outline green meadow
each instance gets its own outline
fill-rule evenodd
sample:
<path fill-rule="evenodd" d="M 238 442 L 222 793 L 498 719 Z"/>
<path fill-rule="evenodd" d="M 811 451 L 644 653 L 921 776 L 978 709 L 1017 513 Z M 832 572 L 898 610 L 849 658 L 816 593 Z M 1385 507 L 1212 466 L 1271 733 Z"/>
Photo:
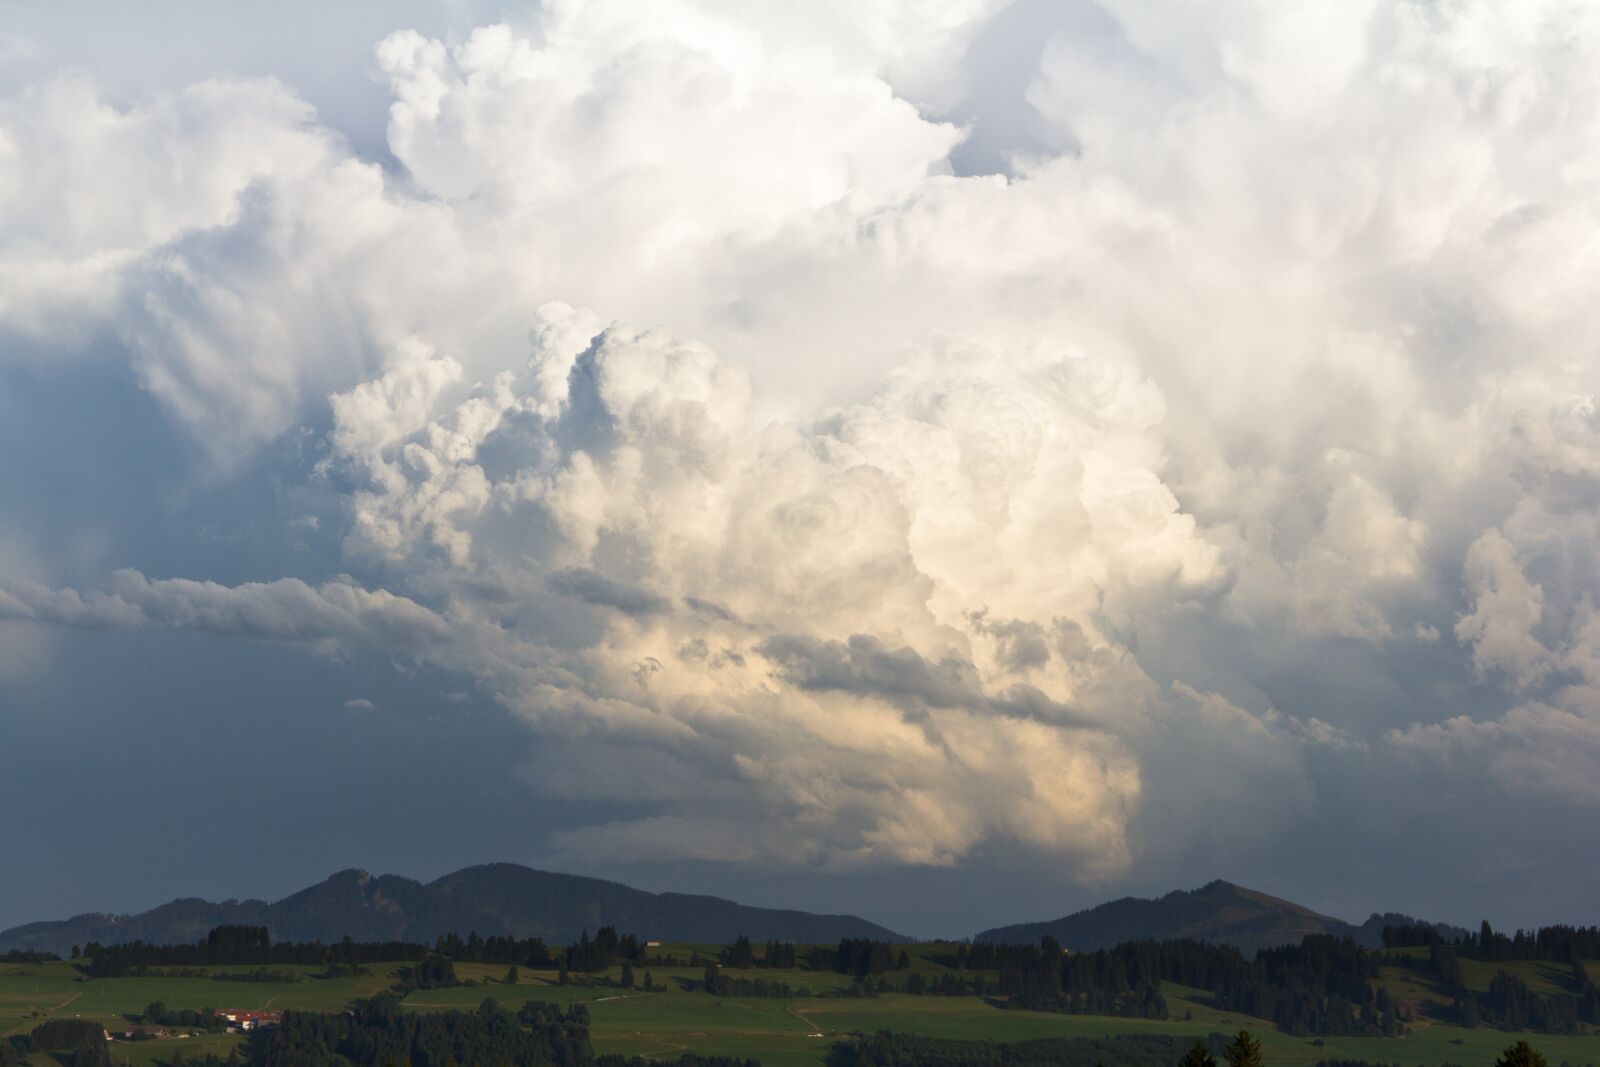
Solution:
<path fill-rule="evenodd" d="M 1600 1064 L 1600 1036 L 1521 1035 L 1421 1021 L 1404 1038 L 1305 1038 L 1283 1034 L 1261 1019 L 1213 1009 L 1206 993 L 1169 984 L 1164 987 L 1171 1019 L 1150 1020 L 1005 1010 L 991 998 L 922 996 L 888 993 L 875 997 L 846 997 L 851 981 L 840 974 L 807 970 L 725 970 L 729 976 L 785 982 L 812 995 L 792 998 L 717 997 L 687 986 L 703 977 L 703 967 L 635 968 L 636 983 L 649 972 L 658 992 L 620 989 L 621 968 L 560 985 L 554 972 L 520 969 L 516 984 L 505 984 L 506 966 L 457 964 L 461 987 L 413 992 L 403 1002 L 412 1011 L 471 1009 L 489 997 L 515 1008 L 530 999 L 587 1005 L 595 1050 L 669 1060 L 686 1051 L 756 1058 L 774 1067 L 824 1064 L 834 1041 L 853 1032 L 895 1031 L 938 1037 L 995 1041 L 1134 1033 L 1193 1035 L 1249 1029 L 1263 1040 L 1269 1063 L 1309 1067 L 1321 1060 L 1361 1060 L 1421 1067 L 1489 1065 L 1519 1035 L 1544 1052 L 1552 1066 Z M 85 1018 L 114 1031 L 125 1030 L 149 1003 L 160 1000 L 172 1008 L 340 1010 L 356 999 L 379 993 L 397 981 L 399 965 L 374 967 L 370 976 L 314 979 L 314 968 L 300 968 L 295 982 L 223 982 L 203 977 L 83 979 L 69 962 L 0 966 L 0 1034 L 25 1032 L 46 1018 Z M 208 1035 L 114 1044 L 114 1063 L 165 1065 L 177 1050 L 187 1059 L 239 1043 L 237 1035 Z M 1424 980 L 1402 967 L 1386 968 L 1381 981 L 1401 1000 L 1437 999 Z M 939 958 L 954 949 L 947 944 L 906 945 L 914 969 L 932 977 L 946 971 Z M 1543 963 L 1496 964 L 1534 983 L 1560 989 L 1562 970 Z M 660 950 L 686 960 L 693 951 L 711 958 L 717 945 L 667 945 Z M 1469 970 L 1469 983 L 1486 985 L 1494 968 Z M 58 1062 L 36 1053 L 36 1065 Z"/>

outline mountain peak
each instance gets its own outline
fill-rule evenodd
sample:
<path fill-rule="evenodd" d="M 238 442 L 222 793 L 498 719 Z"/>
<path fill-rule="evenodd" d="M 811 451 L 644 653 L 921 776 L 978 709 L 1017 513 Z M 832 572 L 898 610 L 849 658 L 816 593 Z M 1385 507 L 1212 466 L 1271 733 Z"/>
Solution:
<path fill-rule="evenodd" d="M 1216 879 L 1193 890 L 1175 890 L 1156 900 L 1127 897 L 1051 921 L 1016 925 L 984 931 L 975 940 L 994 942 L 1034 942 L 1049 934 L 1069 950 L 1091 951 L 1134 940 L 1194 939 L 1232 945 L 1247 953 L 1281 944 L 1297 943 L 1308 934 L 1327 934 L 1370 942 L 1382 931 L 1372 931 L 1321 914 L 1307 907 L 1221 879 Z"/>
<path fill-rule="evenodd" d="M 848 936 L 901 941 L 895 932 L 856 917 L 752 907 L 715 897 L 687 894 L 657 894 L 598 879 L 538 870 L 508 862 L 463 868 L 427 884 L 405 877 L 349 868 L 271 904 L 257 900 L 216 904 L 189 897 L 137 915 L 84 915 L 58 922 L 38 922 L 0 932 L 0 952 L 13 948 L 63 951 L 71 944 L 143 941 L 160 944 L 194 943 L 218 924 L 265 925 L 274 941 L 337 941 L 348 935 L 357 941 L 403 941 L 429 943 L 447 933 L 541 938 L 554 946 L 575 942 L 582 931 L 608 926 L 644 936 L 727 944 L 743 934 L 757 941 L 832 942 Z"/>

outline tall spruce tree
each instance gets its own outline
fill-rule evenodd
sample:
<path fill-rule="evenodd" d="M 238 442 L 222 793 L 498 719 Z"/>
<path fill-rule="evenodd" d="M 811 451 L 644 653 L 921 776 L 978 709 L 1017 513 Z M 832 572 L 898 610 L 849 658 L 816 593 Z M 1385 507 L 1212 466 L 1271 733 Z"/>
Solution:
<path fill-rule="evenodd" d="M 1208 1050 L 1203 1039 L 1196 1038 L 1193 1044 L 1180 1060 L 1177 1067 L 1217 1067 L 1216 1059 Z"/>
<path fill-rule="evenodd" d="M 1264 1067 L 1260 1041 L 1252 1036 L 1248 1030 L 1241 1030 L 1225 1049 L 1224 1056 L 1229 1067 Z"/>

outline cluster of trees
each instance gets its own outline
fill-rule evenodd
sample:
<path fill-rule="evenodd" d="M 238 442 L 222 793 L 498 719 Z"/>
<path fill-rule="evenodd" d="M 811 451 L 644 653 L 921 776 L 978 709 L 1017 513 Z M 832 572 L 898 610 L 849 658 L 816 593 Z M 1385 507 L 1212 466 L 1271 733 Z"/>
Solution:
<path fill-rule="evenodd" d="M 1093 1014 L 1162 1019 L 1167 1017 L 1167 1005 L 1160 992 L 1159 975 L 1138 955 L 1121 949 L 1068 956 L 1052 937 L 1046 936 L 1038 946 L 994 946 L 993 959 L 1000 964 L 998 986 L 1011 1008 L 1079 1014 Z M 987 951 L 975 954 L 984 959 L 992 954 Z"/>
<path fill-rule="evenodd" d="M 110 1067 L 111 1063 L 106 1047 L 103 1029 L 99 1024 L 87 1020 L 73 1019 L 59 1019 L 44 1021 L 28 1034 L 9 1039 L 0 1037 L 0 1067 L 21 1067 L 31 1053 L 67 1053 L 71 1055 L 69 1062 L 79 1067 Z"/>
<path fill-rule="evenodd" d="M 532 968 L 546 968 L 554 966 L 557 962 L 545 942 L 539 938 L 521 939 L 501 936 L 481 937 L 473 930 L 465 940 L 453 933 L 441 936 L 435 941 L 434 952 L 459 962 L 517 965 Z"/>
<path fill-rule="evenodd" d="M 80 951 L 90 959 L 81 969 L 89 978 L 181 974 L 173 969 L 223 965 L 286 966 L 323 966 L 329 975 L 355 973 L 366 964 L 421 960 L 430 953 L 428 945 L 406 942 L 355 942 L 348 938 L 329 946 L 321 943 L 272 943 L 267 927 L 234 925 L 214 927 L 205 939 L 193 945 L 154 945 L 139 941 L 107 946 L 92 942 Z M 615 927 L 602 927 L 591 940 L 586 930 L 579 942 L 555 954 L 541 938 L 482 937 L 474 931 L 465 939 L 453 933 L 437 938 L 432 953 L 459 962 L 489 963 L 538 968 L 564 966 L 572 971 L 591 972 L 607 970 L 619 961 L 642 963 L 646 960 L 642 944 L 636 935 L 619 935 Z M 794 966 L 794 946 L 771 942 L 765 966 Z M 7 962 L 44 962 L 58 957 L 37 953 L 11 953 Z"/>
<path fill-rule="evenodd" d="M 734 968 L 753 968 L 792 969 L 798 966 L 795 944 L 773 940 L 766 942 L 761 956 L 756 956 L 753 945 L 747 936 L 740 935 L 733 945 L 721 951 L 717 960 L 724 966 Z"/>
<path fill-rule="evenodd" d="M 1476 935 L 1469 933 L 1448 942 L 1435 928 L 1420 924 L 1385 926 L 1382 932 L 1384 946 L 1390 948 L 1448 945 L 1484 962 L 1545 961 L 1569 964 L 1586 959 L 1600 958 L 1600 926 L 1579 927 L 1561 924 L 1526 931 L 1519 929 L 1509 936 L 1494 930 L 1486 919 Z"/>
<path fill-rule="evenodd" d="M 143 976 L 158 968 L 187 968 L 224 965 L 249 965 L 261 967 L 356 965 L 421 959 L 428 952 L 425 945 L 405 942 L 356 942 L 348 938 L 328 946 L 321 943 L 272 943 L 266 927 L 229 925 L 213 928 L 204 940 L 192 945 L 154 945 L 139 941 L 107 946 L 92 942 L 82 947 L 81 954 L 90 959 L 81 969 L 89 978 Z M 75 946 L 75 957 L 81 953 Z"/>
<path fill-rule="evenodd" d="M 758 962 L 758 966 L 776 969 L 795 969 L 798 965 L 796 947 L 793 943 L 771 940 L 765 943 L 763 954 Z"/>
<path fill-rule="evenodd" d="M 1243 1029 L 1231 1039 L 1215 1033 L 1201 1040 L 1165 1035 L 1119 1035 L 1109 1038 L 1054 1038 L 1008 1043 L 941 1039 L 881 1032 L 843 1046 L 837 1059 L 856 1067 L 1052 1067 L 1059 1064 L 1094 1064 L 1113 1067 L 1218 1067 L 1219 1060 L 1229 1067 L 1264 1067 L 1261 1042 Z M 1548 1067 L 1544 1056 L 1521 1040 L 1503 1051 L 1494 1067 Z M 1316 1067 L 1386 1067 L 1361 1061 L 1323 1060 Z"/>
<path fill-rule="evenodd" d="M 1260 951 L 1245 974 L 1225 981 L 1216 998 L 1217 1005 L 1272 1020 L 1284 1031 L 1298 1035 L 1397 1036 L 1404 1031 L 1404 1021 L 1385 993 L 1375 993 L 1371 984 L 1379 975 L 1382 958 L 1347 939 L 1311 935 L 1297 945 Z"/>
<path fill-rule="evenodd" d="M 1600 926 L 1580 927 L 1561 925 L 1539 928 L 1531 932 L 1518 929 L 1512 937 L 1495 931 L 1485 919 L 1473 944 L 1478 958 L 1491 962 L 1534 960 L 1570 963 L 1586 958 L 1600 958 Z"/>
<path fill-rule="evenodd" d="M 1020 985 L 1012 988 L 1002 979 L 1001 990 L 1009 995 L 1005 1006 L 1014 1009 L 1135 1018 L 1168 1019 L 1168 1006 L 1157 986 L 1147 985 L 1123 994 L 1115 994 L 1100 990 L 1074 994 L 1063 991 L 1048 982 L 1048 973 L 1022 972 Z"/>
<path fill-rule="evenodd" d="M 273 983 L 298 982 L 301 976 L 294 971 L 269 969 L 264 967 L 258 967 L 248 972 L 230 973 L 215 973 L 210 976 L 215 980 L 234 982 Z"/>
<path fill-rule="evenodd" d="M 1450 1012 L 1452 1020 L 1466 1027 L 1493 1026 L 1514 1030 L 1556 1033 L 1574 1033 L 1582 1022 L 1600 1026 L 1600 993 L 1588 972 L 1581 956 L 1572 960 L 1572 994 L 1535 992 L 1521 979 L 1504 971 L 1495 974 L 1486 993 L 1468 990 L 1457 949 L 1435 944 L 1430 950 L 1427 967 L 1439 984 L 1454 999 Z"/>
<path fill-rule="evenodd" d="M 229 1024 L 227 1019 L 214 1013 L 210 1007 L 198 1011 L 187 1009 L 175 1010 L 169 1009 L 164 1002 L 157 1001 L 150 1003 L 138 1017 L 141 1023 L 166 1027 L 181 1027 L 197 1029 L 225 1029 Z"/>
<path fill-rule="evenodd" d="M 969 968 L 998 968 L 1000 989 L 1016 1006 L 1042 1010 L 1163 1018 L 1168 1010 L 1159 990 L 1163 981 L 1207 989 L 1218 1007 L 1271 1020 L 1287 1032 L 1299 1035 L 1394 1036 L 1403 1030 L 1402 1012 L 1369 984 L 1378 975 L 1381 957 L 1346 939 L 1312 935 L 1298 945 L 1261 951 L 1250 961 L 1232 947 L 1193 941 L 1135 942 L 1091 953 L 1065 954 L 1051 937 L 1037 945 L 979 945 L 959 947 L 956 962 Z"/>
<path fill-rule="evenodd" d="M 808 950 L 807 965 L 815 970 L 829 970 L 861 978 L 896 970 L 908 969 L 910 965 L 909 955 L 903 950 L 896 956 L 891 943 L 863 938 L 845 938 L 840 941 L 836 949 L 817 947 Z"/>
<path fill-rule="evenodd" d="M 341 1067 L 407 1062 L 418 1067 L 441 1067 L 448 1063 L 505 1063 L 586 1067 L 594 1062 L 585 1015 L 562 1013 L 551 1004 L 530 1004 L 519 1017 L 487 999 L 476 1012 L 404 1012 L 397 997 L 385 994 L 355 1004 L 350 1014 L 337 1015 L 285 1011 L 281 1026 L 253 1035 L 250 1060 L 257 1067 Z"/>
<path fill-rule="evenodd" d="M 1521 978 L 1500 970 L 1493 977 L 1487 992 L 1477 993 L 1461 988 L 1457 988 L 1454 1006 L 1460 1024 L 1469 1027 L 1491 1025 L 1509 1030 L 1554 1033 L 1577 1033 L 1580 1021 L 1600 1023 L 1600 995 L 1591 982 L 1580 997 L 1558 994 L 1543 995 L 1533 992 Z"/>
<path fill-rule="evenodd" d="M 52 953 L 33 950 L 18 950 L 14 949 L 0 955 L 0 964 L 35 964 L 59 961 L 60 957 Z"/>
<path fill-rule="evenodd" d="M 754 997 L 795 998 L 810 996 L 809 989 L 792 987 L 786 983 L 773 980 L 736 978 L 722 974 L 719 966 L 712 964 L 706 966 L 701 986 L 704 991 L 714 995 L 732 997 Z"/>
<path fill-rule="evenodd" d="M 552 1002 L 530 1001 L 515 1016 L 492 1000 L 485 1000 L 476 1011 L 403 1012 L 398 999 L 386 994 L 356 1003 L 351 1012 L 339 1015 L 285 1012 L 282 1026 L 252 1035 L 249 1060 L 252 1067 L 377 1067 L 388 1064 L 408 1064 L 412 1067 L 441 1067 L 458 1064 L 516 1064 L 520 1067 L 660 1067 L 639 1057 L 595 1056 L 590 1042 L 588 1009 L 578 1004 L 565 1011 Z M 671 1067 L 760 1067 L 755 1060 L 687 1055 L 669 1063 Z"/>
<path fill-rule="evenodd" d="M 1159 992 L 1161 982 L 1173 982 L 1209 990 L 1217 1007 L 1270 1020 L 1285 1032 L 1300 1036 L 1400 1036 L 1411 1020 L 1406 1008 L 1392 1001 L 1385 988 L 1373 989 L 1382 965 L 1394 960 L 1345 939 L 1316 934 L 1297 945 L 1261 950 L 1252 961 L 1230 947 L 1190 941 L 1124 944 L 1109 950 L 1068 955 L 1048 936 L 1038 946 L 990 944 L 957 947 L 956 966 L 999 972 L 999 990 L 1012 1006 L 1026 1009 L 1165 1018 L 1167 1007 Z M 1427 965 L 1454 999 L 1453 1018 L 1466 1026 L 1489 1025 L 1536 1032 L 1573 1033 L 1584 1023 L 1600 1026 L 1600 992 L 1584 967 L 1583 956 L 1600 950 L 1595 928 L 1551 927 L 1510 939 L 1484 927 L 1470 948 L 1450 947 L 1433 927 L 1396 925 L 1385 929 L 1389 945 L 1430 946 Z M 1486 993 L 1467 990 L 1458 952 L 1490 952 L 1521 954 L 1520 958 L 1569 959 L 1574 993 L 1537 994 L 1515 975 L 1498 972 Z M 907 991 L 942 991 L 908 981 Z"/>
<path fill-rule="evenodd" d="M 579 942 L 567 948 L 561 962 L 566 970 L 581 972 L 596 972 L 608 970 L 618 960 L 643 963 L 644 955 L 640 941 L 634 934 L 620 936 L 614 927 L 606 926 L 599 929 L 592 941 L 589 937 L 587 930 L 583 931 Z"/>
<path fill-rule="evenodd" d="M 402 968 L 399 973 L 399 981 L 391 988 L 397 996 L 403 997 L 413 991 L 451 988 L 461 984 L 450 959 L 443 956 L 430 954 L 414 965 Z"/>
<path fill-rule="evenodd" d="M 1061 948 L 1054 938 L 1048 936 L 1041 940 L 1040 945 L 988 943 L 958 944 L 954 956 L 944 958 L 939 961 L 960 970 L 995 971 L 1012 967 L 1032 965 L 1047 946 L 1054 945 L 1056 954 L 1061 955 Z"/>
<path fill-rule="evenodd" d="M 1434 927 L 1426 924 L 1414 923 L 1412 924 L 1386 925 L 1381 930 L 1382 945 L 1386 948 L 1424 947 L 1442 945 L 1447 943 L 1442 933 Z"/>
<path fill-rule="evenodd" d="M 1128 1034 L 1099 1038 L 1049 1038 L 1006 1043 L 934 1038 L 883 1032 L 841 1046 L 836 1061 L 856 1067 L 1054 1067 L 1061 1064 L 1095 1064 L 1101 1067 L 1170 1067 L 1181 1062 L 1189 1039 L 1168 1035 Z M 1213 1057 L 1226 1052 L 1227 1039 L 1216 1033 L 1201 1043 L 1202 1050 Z"/>
<path fill-rule="evenodd" d="M 921 972 L 913 972 L 906 977 L 903 987 L 905 993 L 916 995 L 959 996 L 993 996 L 1000 992 L 998 984 L 981 974 L 975 974 L 969 977 L 943 973 L 927 979 Z"/>

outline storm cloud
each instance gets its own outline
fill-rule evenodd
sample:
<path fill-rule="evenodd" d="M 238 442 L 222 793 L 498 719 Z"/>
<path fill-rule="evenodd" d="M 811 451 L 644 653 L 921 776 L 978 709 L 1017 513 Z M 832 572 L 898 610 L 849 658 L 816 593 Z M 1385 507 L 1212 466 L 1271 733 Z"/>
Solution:
<path fill-rule="evenodd" d="M 707 861 L 745 872 L 961 869 L 984 854 L 1019 854 L 1069 893 L 1285 871 L 1311 838 L 1365 840 L 1376 862 L 1404 859 L 1383 801 L 1403 781 L 1432 792 L 1411 826 L 1440 852 L 1480 832 L 1516 851 L 1504 814 L 1533 797 L 1565 831 L 1593 827 L 1600 801 L 1600 363 L 1593 358 L 1600 237 L 1600 23 L 1580 4 L 1082 4 L 1031 53 L 1025 82 L 985 64 L 1040 4 L 829 4 L 802 21 L 779 6 L 557 0 L 506 24 L 389 32 L 370 47 L 388 118 L 366 151 L 287 79 L 242 75 L 128 92 L 18 50 L 0 120 L 0 369 L 18 391 L 60 375 L 124 383 L 129 425 L 156 426 L 184 462 L 138 472 L 154 512 L 203 499 L 220 525 L 241 505 L 217 486 L 266 484 L 224 566 L 149 580 L 140 531 L 108 514 L 68 547 L 42 501 L 0 521 L 0 632 L 44 642 L 53 628 L 184 629 L 391 654 L 401 666 L 465 678 L 529 736 L 524 803 L 593 804 L 594 819 L 527 846 L 575 865 Z M 1314 867 L 1312 901 L 1368 907 L 1362 872 Z M 61 478 L 103 460 L 54 429 Z M 1310 891 L 1285 872 L 1270 888 Z"/>

